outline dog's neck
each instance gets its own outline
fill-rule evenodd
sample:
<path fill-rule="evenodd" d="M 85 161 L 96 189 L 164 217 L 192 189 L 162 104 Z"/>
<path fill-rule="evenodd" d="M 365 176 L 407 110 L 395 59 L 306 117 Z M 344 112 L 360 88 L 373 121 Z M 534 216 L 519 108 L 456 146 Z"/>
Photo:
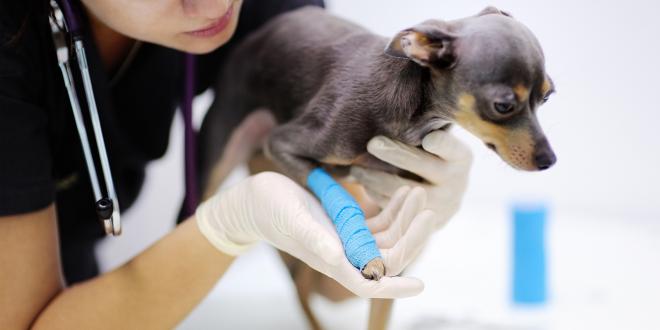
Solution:
<path fill-rule="evenodd" d="M 376 117 L 383 132 L 378 132 L 385 135 L 411 145 L 420 145 L 423 137 L 430 132 L 439 129 L 450 122 L 447 109 L 450 105 L 439 102 L 442 98 L 437 97 L 437 93 L 442 93 L 442 86 L 435 86 L 430 70 L 419 65 L 412 61 L 382 55 L 378 61 L 377 70 L 372 77 L 376 79 L 375 84 L 379 91 L 378 105 Z"/>

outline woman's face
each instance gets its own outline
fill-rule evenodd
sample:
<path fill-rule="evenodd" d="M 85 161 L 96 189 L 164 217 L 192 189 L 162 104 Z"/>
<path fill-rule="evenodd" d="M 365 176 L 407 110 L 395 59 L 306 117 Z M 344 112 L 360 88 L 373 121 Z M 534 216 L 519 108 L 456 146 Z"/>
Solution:
<path fill-rule="evenodd" d="M 197 54 L 210 52 L 227 42 L 235 31 L 241 6 L 243 0 L 82 0 L 87 10 L 100 21 L 112 29 L 128 37 L 135 39 L 153 43 L 180 50 Z"/>

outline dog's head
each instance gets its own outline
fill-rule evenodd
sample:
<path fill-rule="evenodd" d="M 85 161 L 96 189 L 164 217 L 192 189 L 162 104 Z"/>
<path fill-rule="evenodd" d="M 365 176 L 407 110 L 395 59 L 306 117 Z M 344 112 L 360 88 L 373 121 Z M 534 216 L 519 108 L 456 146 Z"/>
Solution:
<path fill-rule="evenodd" d="M 451 118 L 458 124 L 479 138 L 513 168 L 530 171 L 547 169 L 555 163 L 556 158 L 537 120 L 536 112 L 554 90 L 553 82 L 545 71 L 544 56 L 538 41 L 527 28 L 508 14 L 493 7 L 488 7 L 475 16 L 453 21 L 430 20 L 409 29 L 403 30 L 394 37 L 385 50 L 388 55 L 409 59 L 430 70 L 435 91 L 433 103 L 452 106 L 441 106 L 431 111 L 440 111 L 444 117 Z"/>

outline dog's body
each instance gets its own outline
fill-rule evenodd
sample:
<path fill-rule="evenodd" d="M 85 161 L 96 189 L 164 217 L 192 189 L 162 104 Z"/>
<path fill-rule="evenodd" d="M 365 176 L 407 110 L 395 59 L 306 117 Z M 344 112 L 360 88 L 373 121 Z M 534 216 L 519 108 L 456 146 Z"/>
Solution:
<path fill-rule="evenodd" d="M 427 72 L 415 63 L 394 58 L 382 53 L 389 40 L 375 36 L 358 26 L 350 24 L 315 7 L 309 7 L 276 18 L 253 35 L 234 52 L 220 82 L 223 86 L 215 110 L 208 115 L 224 119 L 227 115 L 241 117 L 259 107 L 270 109 L 279 123 L 286 123 L 275 130 L 269 139 L 268 149 L 273 158 L 286 165 L 280 169 L 303 184 L 310 167 L 305 163 L 287 161 L 285 153 L 316 160 L 325 164 L 348 165 L 367 160 L 366 146 L 369 139 L 379 134 L 388 136 L 412 145 L 420 145 L 423 135 L 448 123 L 438 118 L 425 118 L 422 108 L 428 106 L 429 92 L 422 82 L 429 79 Z M 212 136 L 226 133 L 217 131 L 212 119 L 204 121 L 215 128 L 201 131 L 212 135 L 201 140 L 210 142 L 202 152 L 213 160 L 219 158 L 218 140 Z M 286 151 L 294 143 L 295 151 Z"/>
<path fill-rule="evenodd" d="M 403 31 L 388 44 L 388 40 L 315 7 L 307 7 L 277 17 L 253 34 L 233 52 L 220 78 L 219 94 L 202 127 L 202 172 L 219 158 L 229 130 L 250 112 L 262 107 L 269 109 L 281 125 L 270 135 L 265 150 L 282 171 L 304 185 L 309 171 L 320 164 L 333 165 L 358 165 L 398 172 L 395 168 L 368 155 L 366 151 L 367 141 L 378 134 L 418 147 L 426 133 L 456 122 L 479 137 L 513 167 L 528 170 L 545 169 L 554 163 L 554 155 L 536 119 L 535 110 L 552 91 L 552 83 L 545 73 L 542 49 L 528 30 L 507 15 L 491 7 L 476 16 L 451 22 L 429 21 Z"/>
<path fill-rule="evenodd" d="M 455 122 L 474 134 L 512 166 L 527 170 L 546 169 L 554 163 L 555 157 L 536 119 L 536 109 L 553 89 L 552 83 L 545 73 L 543 56 L 540 46 L 529 30 L 503 12 L 491 7 L 474 16 L 450 22 L 428 21 L 400 33 L 391 40 L 377 36 L 358 26 L 313 7 L 308 7 L 276 17 L 244 41 L 231 55 L 221 74 L 215 102 L 204 121 L 200 134 L 201 181 L 209 182 L 213 165 L 218 162 L 233 129 L 256 109 L 267 108 L 281 125 L 272 130 L 265 144 L 265 152 L 280 170 L 304 186 L 309 171 L 320 165 L 335 168 L 357 165 L 396 173 L 400 170 L 369 155 L 366 149 L 367 141 L 377 135 L 383 135 L 418 147 L 426 134 Z M 371 269 L 379 278 L 385 271 L 377 267 Z"/>

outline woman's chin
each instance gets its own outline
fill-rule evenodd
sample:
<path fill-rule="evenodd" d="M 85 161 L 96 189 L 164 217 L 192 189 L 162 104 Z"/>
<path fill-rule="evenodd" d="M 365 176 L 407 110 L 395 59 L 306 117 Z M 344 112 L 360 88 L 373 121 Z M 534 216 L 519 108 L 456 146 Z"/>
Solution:
<path fill-rule="evenodd" d="M 192 54 L 201 55 L 209 53 L 217 49 L 226 43 L 226 41 L 221 43 L 199 43 L 189 44 L 184 47 L 180 48 L 179 50 Z"/>
<path fill-rule="evenodd" d="M 204 54 L 212 52 L 225 44 L 231 39 L 235 31 L 235 25 L 233 25 L 228 27 L 216 36 L 207 37 L 184 34 L 179 39 L 175 45 L 171 45 L 170 47 L 186 52 L 194 54 Z"/>

